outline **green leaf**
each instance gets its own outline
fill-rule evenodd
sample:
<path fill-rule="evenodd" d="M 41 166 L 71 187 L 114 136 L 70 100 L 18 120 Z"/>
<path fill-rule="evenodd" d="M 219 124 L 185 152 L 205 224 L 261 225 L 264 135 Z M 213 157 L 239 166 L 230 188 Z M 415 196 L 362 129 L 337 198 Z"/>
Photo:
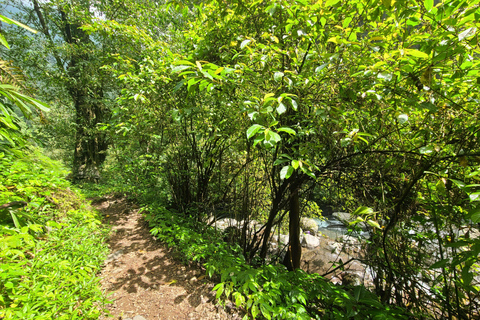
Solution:
<path fill-rule="evenodd" d="M 256 318 L 259 312 L 258 308 L 256 304 L 253 304 L 251 310 L 251 314 L 252 312 L 253 319 L 257 319 Z"/>
<path fill-rule="evenodd" d="M 373 214 L 374 212 L 372 208 L 364 206 L 360 206 L 362 207 L 357 208 L 352 214 L 357 216 L 364 215 Z"/>
<path fill-rule="evenodd" d="M 404 124 L 404 123 L 408 122 L 409 117 L 408 116 L 407 114 L 401 114 L 397 116 L 397 118 L 400 124 Z"/>
<path fill-rule="evenodd" d="M 10 49 L 9 45 L 5 38 L 1 33 L 0 35 L 0 43 L 6 47 L 8 49 Z"/>
<path fill-rule="evenodd" d="M 285 166 L 281 169 L 280 174 L 280 179 L 285 180 L 283 179 L 288 179 L 293 173 L 294 172 L 294 168 L 291 166 Z"/>
<path fill-rule="evenodd" d="M 298 160 L 292 160 L 291 163 L 292 167 L 296 170 L 299 166 L 300 165 L 300 161 Z"/>
<path fill-rule="evenodd" d="M 459 180 L 453 179 L 448 179 L 451 181 L 461 189 L 463 189 L 466 185 L 465 183 Z"/>
<path fill-rule="evenodd" d="M 35 34 L 39 31 L 37 31 L 13 19 L 8 18 L 2 15 L 0 15 L 0 21 L 9 24 L 13 24 L 23 28 Z"/>
<path fill-rule="evenodd" d="M 261 303 L 260 305 L 260 309 L 264 317 L 268 319 L 269 320 L 271 320 L 271 317 L 270 312 L 267 307 L 268 305 L 264 303 Z"/>
<path fill-rule="evenodd" d="M 274 75 L 274 80 L 278 82 L 279 81 L 281 81 L 282 77 L 283 79 L 284 73 L 282 72 L 275 72 Z"/>
<path fill-rule="evenodd" d="M 269 141 L 271 140 L 275 142 L 276 143 L 280 142 L 281 140 L 281 139 L 280 135 L 275 132 L 271 131 L 270 131 L 268 135 L 266 136 L 266 140 Z"/>
<path fill-rule="evenodd" d="M 327 20 L 326 21 L 325 17 L 321 17 L 320 20 L 320 22 L 323 28 L 326 24 Z"/>
<path fill-rule="evenodd" d="M 276 109 L 277 113 L 280 115 L 286 112 L 287 109 L 286 108 L 284 104 L 280 102 L 278 107 Z"/>
<path fill-rule="evenodd" d="M 349 225 L 354 225 L 359 223 L 364 222 L 364 219 L 360 217 L 358 217 L 353 221 L 349 222 Z"/>
<path fill-rule="evenodd" d="M 480 201 L 480 192 L 477 192 L 469 194 L 469 197 L 471 202 L 476 201 Z"/>
<path fill-rule="evenodd" d="M 180 66 L 176 66 L 172 68 L 172 73 L 177 73 L 187 69 L 190 69 L 191 67 L 192 66 L 178 65 Z"/>
<path fill-rule="evenodd" d="M 224 283 L 220 283 L 216 285 L 212 290 L 213 291 L 217 291 L 216 294 L 216 299 L 219 299 L 222 294 L 224 290 Z"/>
<path fill-rule="evenodd" d="M 429 11 L 432 9 L 434 2 L 433 0 L 425 0 L 424 3 L 426 10 Z"/>
<path fill-rule="evenodd" d="M 378 229 L 381 229 L 380 225 L 375 221 L 373 220 L 367 220 L 367 223 L 371 226 Z"/>
<path fill-rule="evenodd" d="M 248 39 L 243 41 L 242 42 L 240 46 L 241 50 L 242 49 L 248 45 L 251 41 L 252 40 Z"/>
<path fill-rule="evenodd" d="M 405 54 L 416 57 L 426 59 L 428 59 L 429 55 L 425 53 L 415 49 L 406 49 L 404 50 Z"/>
<path fill-rule="evenodd" d="M 470 244 L 468 243 L 470 242 L 464 241 L 455 241 L 457 242 L 453 242 L 445 244 L 445 247 L 450 247 L 455 248 L 464 247 Z"/>
<path fill-rule="evenodd" d="M 438 261 L 429 267 L 432 269 L 443 268 L 444 268 L 448 262 L 450 260 L 448 259 L 444 259 L 439 261 Z"/>
<path fill-rule="evenodd" d="M 459 41 L 465 40 L 464 39 L 472 36 L 475 35 L 477 29 L 476 27 L 473 27 L 469 28 L 460 33 L 458 36 Z"/>
<path fill-rule="evenodd" d="M 392 0 L 382 0 L 383 5 L 388 9 L 392 6 Z"/>
<path fill-rule="evenodd" d="M 255 124 L 248 128 L 247 133 L 247 139 L 249 139 L 255 135 L 260 129 L 264 128 L 264 127 L 258 124 Z"/>
<path fill-rule="evenodd" d="M 379 72 L 381 73 L 378 73 L 377 77 L 381 79 L 383 79 L 387 81 L 391 81 L 393 77 L 392 74 L 384 72 Z"/>
<path fill-rule="evenodd" d="M 293 110 L 297 111 L 298 109 L 298 105 L 296 101 L 292 99 L 291 101 Z"/>
<path fill-rule="evenodd" d="M 419 149 L 419 152 L 422 154 L 429 154 L 434 152 L 434 148 L 431 146 L 424 146 Z"/>
<path fill-rule="evenodd" d="M 332 6 L 338 3 L 340 0 L 327 0 L 325 4 L 325 6 Z"/>
<path fill-rule="evenodd" d="M 295 129 L 294 131 L 293 129 L 286 127 L 282 127 L 276 130 L 280 132 L 285 132 L 291 135 L 296 135 Z"/>
<path fill-rule="evenodd" d="M 471 209 L 468 213 L 467 217 L 474 223 L 476 223 L 480 222 L 480 206 L 479 208 Z"/>
<path fill-rule="evenodd" d="M 325 63 L 321 65 L 316 68 L 315 71 L 317 73 L 324 69 L 328 64 L 329 63 Z"/>

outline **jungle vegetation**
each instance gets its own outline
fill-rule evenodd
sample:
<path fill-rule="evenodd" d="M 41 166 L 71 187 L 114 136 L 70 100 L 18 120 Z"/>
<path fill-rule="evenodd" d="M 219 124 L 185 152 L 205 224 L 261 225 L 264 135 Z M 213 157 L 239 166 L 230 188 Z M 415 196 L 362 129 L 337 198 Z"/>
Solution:
<path fill-rule="evenodd" d="M 40 156 L 31 146 L 40 146 L 46 155 L 63 162 L 71 171 L 69 178 L 78 185 L 99 190 L 121 190 L 142 204 L 155 236 L 184 254 L 186 260 L 204 265 L 209 276 L 217 279 L 217 299 L 230 299 L 247 311 L 246 318 L 289 319 L 470 319 L 479 318 L 480 190 L 479 51 L 480 4 L 478 0 L 381 0 L 344 0 L 120 1 L 7 1 L 1 1 L 9 18 L 2 16 L 0 75 L 0 149 L 2 160 L 1 204 L 17 201 L 33 202 L 30 190 L 19 197 L 19 181 L 8 183 L 18 172 L 12 169 L 20 159 Z M 353 213 L 352 232 L 364 225 L 369 237 L 363 237 L 364 262 L 374 277 L 371 286 L 334 286 L 318 275 L 309 275 L 301 270 L 300 220 L 308 203 Z M 225 242 L 205 222 L 220 213 L 248 222 L 236 231 L 235 242 Z M 24 233 L 35 237 L 42 227 L 22 227 L 13 208 L 2 226 L 2 241 Z M 281 259 L 272 259 L 267 252 L 272 234 L 281 227 L 288 232 L 290 241 Z M 2 308 L 30 308 L 29 302 L 13 303 L 4 297 L 14 294 L 13 283 L 2 275 L 0 286 Z M 0 263 L 4 269 L 14 254 L 2 252 Z M 30 216 L 39 215 L 43 207 L 28 205 Z M 19 253 L 14 258 L 29 264 L 29 257 Z M 25 226 L 39 225 L 23 214 Z M 260 230 L 250 228 L 250 221 L 262 222 Z M 34 171 L 28 171 L 35 179 L 45 181 Z"/>

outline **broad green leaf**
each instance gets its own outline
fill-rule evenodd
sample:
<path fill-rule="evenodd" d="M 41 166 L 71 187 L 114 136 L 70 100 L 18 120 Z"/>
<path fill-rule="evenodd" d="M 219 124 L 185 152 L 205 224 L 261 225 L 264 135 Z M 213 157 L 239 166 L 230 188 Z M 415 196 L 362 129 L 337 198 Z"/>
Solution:
<path fill-rule="evenodd" d="M 291 161 L 288 159 L 276 159 L 274 162 L 274 166 L 285 163 Z"/>
<path fill-rule="evenodd" d="M 256 318 L 259 312 L 258 307 L 256 304 L 253 304 L 251 310 L 251 314 L 252 312 L 253 319 L 257 319 Z"/>
<path fill-rule="evenodd" d="M 407 114 L 399 114 L 397 118 L 400 124 L 404 124 L 404 123 L 408 122 L 409 117 L 408 116 Z"/>
<path fill-rule="evenodd" d="M 362 206 L 358 208 L 351 214 L 359 216 L 360 215 L 366 215 L 374 213 L 373 209 L 369 207 L 363 206 Z"/>
<path fill-rule="evenodd" d="M 216 294 L 216 298 L 219 299 L 222 294 L 224 290 L 224 283 L 220 283 L 216 285 L 212 290 L 213 291 L 217 291 Z"/>
<path fill-rule="evenodd" d="M 274 96 L 276 95 L 273 93 L 268 93 L 267 95 L 266 93 L 263 99 L 264 103 L 271 100 L 275 100 Z"/>
<path fill-rule="evenodd" d="M 424 3 L 426 10 L 429 11 L 432 9 L 434 2 L 433 0 L 425 0 Z"/>
<path fill-rule="evenodd" d="M 242 42 L 240 46 L 241 50 L 242 49 L 248 45 L 251 41 L 252 40 L 248 39 L 243 41 Z"/>
<path fill-rule="evenodd" d="M 292 99 L 291 101 L 293 110 L 297 111 L 298 109 L 298 105 L 296 101 Z"/>
<path fill-rule="evenodd" d="M 268 308 L 268 304 L 264 303 L 261 303 L 260 305 L 260 309 L 262 314 L 266 319 L 271 320 L 270 310 L 269 312 Z"/>
<path fill-rule="evenodd" d="M 293 129 L 286 127 L 282 127 L 276 130 L 280 132 L 285 132 L 291 135 L 296 135 L 295 129 L 294 131 Z"/>
<path fill-rule="evenodd" d="M 480 192 L 477 192 L 469 194 L 470 201 L 480 201 Z"/>
<path fill-rule="evenodd" d="M 172 72 L 175 73 L 177 73 L 187 69 L 190 69 L 191 67 L 192 66 L 178 65 L 180 66 L 176 66 L 172 68 Z"/>
<path fill-rule="evenodd" d="M 291 176 L 294 171 L 294 168 L 291 166 L 285 166 L 281 169 L 280 174 L 280 179 L 287 179 Z"/>
<path fill-rule="evenodd" d="M 247 139 L 249 139 L 255 135 L 260 129 L 264 128 L 264 127 L 258 124 L 255 124 L 253 125 L 247 129 Z"/>
<path fill-rule="evenodd" d="M 269 133 L 269 137 L 267 138 L 266 136 L 266 140 L 269 141 L 271 140 L 275 142 L 276 143 L 280 142 L 281 140 L 281 138 L 279 134 L 275 132 L 271 131 Z"/>
<path fill-rule="evenodd" d="M 325 68 L 328 64 L 329 63 L 325 63 L 319 66 L 315 69 L 315 72 L 319 72 Z"/>
<path fill-rule="evenodd" d="M 299 160 L 293 160 L 292 159 L 291 164 L 294 169 L 297 169 L 298 168 L 300 164 Z"/>
<path fill-rule="evenodd" d="M 473 27 L 469 28 L 460 33 L 458 36 L 459 41 L 465 40 L 464 39 L 472 36 L 475 35 L 477 29 L 476 27 Z"/>
<path fill-rule="evenodd" d="M 286 112 L 287 109 L 286 108 L 284 104 L 283 103 L 279 103 L 279 105 L 276 110 L 279 115 L 280 115 Z"/>
<path fill-rule="evenodd" d="M 416 57 L 426 59 L 428 59 L 429 55 L 421 51 L 414 49 L 406 49 L 404 50 L 405 54 Z"/>
<path fill-rule="evenodd" d="M 375 221 L 373 220 L 367 220 L 367 223 L 371 226 L 378 229 L 381 229 L 380 225 Z"/>
<path fill-rule="evenodd" d="M 480 206 L 479 208 L 471 209 L 468 213 L 467 217 L 474 223 L 476 223 L 480 222 Z"/>
<path fill-rule="evenodd" d="M 434 152 L 434 148 L 431 146 L 424 146 L 419 149 L 419 152 L 422 154 L 429 154 Z"/>
<path fill-rule="evenodd" d="M 451 181 L 461 189 L 463 189 L 466 185 L 465 183 L 459 180 L 453 179 L 448 179 Z"/>
<path fill-rule="evenodd" d="M 284 73 L 282 72 L 275 72 L 274 75 L 274 80 L 278 82 L 279 81 L 281 81 L 282 77 L 283 79 Z"/>
<path fill-rule="evenodd" d="M 381 73 L 378 73 L 377 77 L 381 79 L 383 79 L 387 81 L 391 81 L 393 77 L 392 74 L 384 72 L 379 72 Z"/>
<path fill-rule="evenodd" d="M 306 166 L 302 166 L 304 165 L 300 166 L 301 171 L 313 179 L 316 179 L 316 177 L 314 173 Z"/>

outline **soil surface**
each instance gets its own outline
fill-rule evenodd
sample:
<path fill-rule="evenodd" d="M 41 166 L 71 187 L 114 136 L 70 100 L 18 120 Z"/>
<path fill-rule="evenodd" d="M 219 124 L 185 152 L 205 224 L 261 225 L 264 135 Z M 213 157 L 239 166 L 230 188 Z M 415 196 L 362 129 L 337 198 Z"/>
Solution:
<path fill-rule="evenodd" d="M 138 207 L 129 203 L 123 198 L 108 197 L 96 200 L 93 204 L 104 217 L 104 221 L 111 225 L 112 231 L 108 242 L 111 252 L 101 273 L 101 283 L 104 291 L 111 294 L 109 298 L 114 301 L 107 306 L 111 316 L 105 315 L 99 319 L 112 319 L 125 320 L 134 320 L 173 319 L 177 320 L 190 319 L 241 319 L 234 308 L 223 308 L 216 305 L 212 289 L 214 284 L 206 278 L 203 270 L 185 264 L 178 259 L 173 252 L 151 236 L 148 226 L 138 211 Z"/>

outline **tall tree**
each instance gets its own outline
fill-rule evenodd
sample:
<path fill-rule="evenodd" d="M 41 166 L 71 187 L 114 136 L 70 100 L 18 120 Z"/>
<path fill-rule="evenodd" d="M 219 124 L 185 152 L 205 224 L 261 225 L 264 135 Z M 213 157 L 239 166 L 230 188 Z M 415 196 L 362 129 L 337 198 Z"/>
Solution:
<path fill-rule="evenodd" d="M 100 68 L 107 56 L 105 50 L 108 46 L 98 38 L 94 39 L 80 28 L 101 13 L 95 4 L 88 2 L 41 2 L 33 0 L 31 5 L 22 2 L 14 4 L 21 12 L 16 14 L 19 18 L 29 22 L 40 31 L 36 38 L 17 37 L 24 47 L 36 48 L 32 50 L 23 50 L 21 45 L 16 49 L 13 58 L 35 77 L 35 85 L 39 86 L 46 97 L 52 100 L 57 104 L 73 106 L 75 135 L 73 145 L 63 147 L 68 148 L 73 155 L 72 168 L 72 177 L 74 181 L 97 181 L 99 177 L 99 169 L 105 159 L 108 146 L 107 136 L 98 130 L 97 125 L 108 121 L 110 114 L 109 106 L 106 102 L 105 92 L 111 91 L 111 86 L 106 86 L 104 75 Z"/>

